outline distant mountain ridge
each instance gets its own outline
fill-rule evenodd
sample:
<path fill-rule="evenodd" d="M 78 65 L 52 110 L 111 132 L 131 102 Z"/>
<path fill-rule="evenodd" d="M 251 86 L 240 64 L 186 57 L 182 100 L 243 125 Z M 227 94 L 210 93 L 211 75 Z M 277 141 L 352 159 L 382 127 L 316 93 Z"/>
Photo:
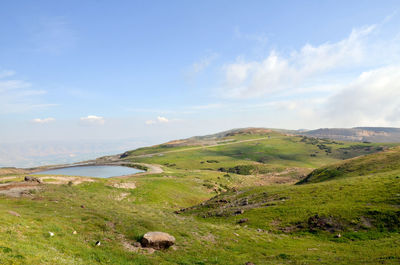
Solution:
<path fill-rule="evenodd" d="M 387 142 L 400 142 L 400 128 L 388 127 L 355 127 L 353 128 L 323 128 L 314 130 L 304 131 L 296 131 L 296 134 L 319 138 L 324 138 L 343 141 L 374 142 L 382 143 Z"/>

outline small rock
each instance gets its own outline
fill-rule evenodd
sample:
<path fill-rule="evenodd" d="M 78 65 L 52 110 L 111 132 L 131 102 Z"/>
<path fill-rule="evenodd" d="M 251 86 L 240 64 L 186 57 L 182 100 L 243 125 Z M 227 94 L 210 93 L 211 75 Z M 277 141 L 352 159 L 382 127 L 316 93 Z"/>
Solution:
<path fill-rule="evenodd" d="M 24 181 L 27 182 L 36 182 L 40 184 L 41 183 L 43 182 L 38 178 L 29 176 L 25 176 Z"/>
<path fill-rule="evenodd" d="M 18 213 L 10 210 L 9 212 L 8 210 L 8 213 L 17 217 L 21 217 L 22 216 Z"/>
<path fill-rule="evenodd" d="M 151 248 L 146 248 L 147 253 L 149 254 L 153 254 L 155 251 L 155 249 Z"/>
<path fill-rule="evenodd" d="M 335 238 L 341 238 L 341 234 L 340 233 L 336 235 L 335 234 Z"/>
<path fill-rule="evenodd" d="M 242 206 L 245 206 L 249 204 L 248 198 L 245 198 L 241 203 Z"/>
<path fill-rule="evenodd" d="M 238 222 L 239 224 L 243 223 L 248 222 L 248 218 L 243 218 L 242 220 L 241 218 Z"/>
<path fill-rule="evenodd" d="M 147 232 L 143 237 L 141 241 L 141 245 L 144 247 L 158 249 L 166 249 L 173 245 L 175 242 L 175 238 L 167 233 L 161 232 Z"/>
<path fill-rule="evenodd" d="M 243 211 L 245 210 L 241 209 L 234 212 L 235 215 L 243 214 L 245 212 Z"/>
<path fill-rule="evenodd" d="M 77 234 L 77 231 L 73 231 L 72 235 L 73 233 L 74 235 Z"/>
<path fill-rule="evenodd" d="M 133 245 L 135 247 L 140 248 L 141 246 L 140 242 L 134 242 Z"/>
<path fill-rule="evenodd" d="M 264 232 L 264 230 L 259 228 L 258 227 L 257 232 Z"/>

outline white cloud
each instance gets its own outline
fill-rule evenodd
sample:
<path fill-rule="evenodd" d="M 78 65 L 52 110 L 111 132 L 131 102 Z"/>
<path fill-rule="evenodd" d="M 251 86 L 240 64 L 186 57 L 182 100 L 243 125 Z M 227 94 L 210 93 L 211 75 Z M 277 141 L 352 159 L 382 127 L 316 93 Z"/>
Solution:
<path fill-rule="evenodd" d="M 317 95 L 313 97 L 304 96 L 272 101 L 262 104 L 255 104 L 249 105 L 245 108 L 234 108 L 238 111 L 264 112 L 268 116 L 268 122 L 273 122 L 275 126 L 287 128 L 303 128 L 336 127 L 373 126 L 400 126 L 400 65 L 395 66 L 389 66 L 363 72 L 354 80 L 350 83 L 339 86 L 334 86 L 333 92 L 328 95 Z"/>
<path fill-rule="evenodd" d="M 346 126 L 353 126 L 354 124 L 363 125 L 371 125 L 390 126 L 394 124 L 400 125 L 400 66 L 389 66 L 363 72 L 356 80 L 344 87 L 337 93 L 330 97 L 327 102 L 325 109 L 325 117 L 328 117 L 338 124 Z"/>
<path fill-rule="evenodd" d="M 160 116 L 159 116 L 154 120 L 149 120 L 145 121 L 145 124 L 148 125 L 160 124 L 164 123 L 168 123 L 171 121 L 168 118 Z"/>
<path fill-rule="evenodd" d="M 33 119 L 32 122 L 35 123 L 43 124 L 48 123 L 55 121 L 55 119 L 50 117 L 48 118 L 42 118 L 44 119 L 39 118 Z"/>
<path fill-rule="evenodd" d="M 368 26 L 353 30 L 346 38 L 336 42 L 327 42 L 320 45 L 307 44 L 286 56 L 279 54 L 276 50 L 272 50 L 267 57 L 262 60 L 245 60 L 241 56 L 233 63 L 227 64 L 223 67 L 224 73 L 223 92 L 225 97 L 244 98 L 253 98 L 252 104 L 242 102 L 231 111 L 242 112 L 263 113 L 267 123 L 273 123 L 276 127 L 298 128 L 370 126 L 400 126 L 400 64 L 399 66 L 400 52 L 399 35 L 394 34 L 392 39 L 380 38 L 380 27 L 384 24 Z"/>
<path fill-rule="evenodd" d="M 94 125 L 104 125 L 105 123 L 105 119 L 102 117 L 93 115 L 89 115 L 86 117 L 81 117 L 80 120 L 83 124 Z"/>
<path fill-rule="evenodd" d="M 170 121 L 168 119 L 164 117 L 158 116 L 157 119 L 158 122 L 163 123 L 167 123 Z"/>
<path fill-rule="evenodd" d="M 315 82 L 330 71 L 344 71 L 354 67 L 358 67 L 362 64 L 366 64 L 371 58 L 372 53 L 379 49 L 376 46 L 372 52 L 369 48 L 367 40 L 376 27 L 375 25 L 353 30 L 348 37 L 340 41 L 333 43 L 326 43 L 316 46 L 309 44 L 304 45 L 299 51 L 295 51 L 287 56 L 280 55 L 277 51 L 272 50 L 266 58 L 260 61 L 246 61 L 239 57 L 236 62 L 224 65 L 223 69 L 225 74 L 223 89 L 224 96 L 233 97 L 255 97 L 279 93 Z"/>

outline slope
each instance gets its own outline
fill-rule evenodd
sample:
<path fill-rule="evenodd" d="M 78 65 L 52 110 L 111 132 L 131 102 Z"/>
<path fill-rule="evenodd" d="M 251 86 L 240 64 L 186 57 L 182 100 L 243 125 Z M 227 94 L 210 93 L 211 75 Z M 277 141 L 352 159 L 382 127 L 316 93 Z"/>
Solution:
<path fill-rule="evenodd" d="M 342 162 L 317 169 L 312 172 L 305 178 L 299 182 L 299 184 L 320 182 L 333 179 L 350 177 L 355 176 L 370 175 L 378 173 L 382 173 L 386 172 L 400 169 L 400 147 L 396 147 L 385 151 L 363 156 L 357 157 L 352 159 L 346 160 Z"/>

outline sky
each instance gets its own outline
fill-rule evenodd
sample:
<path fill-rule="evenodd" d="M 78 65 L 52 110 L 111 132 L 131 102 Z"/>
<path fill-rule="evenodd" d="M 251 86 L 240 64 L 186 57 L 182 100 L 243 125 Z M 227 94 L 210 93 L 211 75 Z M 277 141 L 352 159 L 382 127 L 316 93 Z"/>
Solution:
<path fill-rule="evenodd" d="M 174 139 L 206 134 L 234 128 L 255 127 L 298 129 L 311 129 L 323 127 L 386 126 L 400 126 L 400 5 L 398 1 L 238 1 L 117 1 L 9 1 L 3 0 L 0 9 L 0 143 L 47 142 L 114 141 L 120 139 L 132 139 L 142 144 L 153 144 Z"/>

